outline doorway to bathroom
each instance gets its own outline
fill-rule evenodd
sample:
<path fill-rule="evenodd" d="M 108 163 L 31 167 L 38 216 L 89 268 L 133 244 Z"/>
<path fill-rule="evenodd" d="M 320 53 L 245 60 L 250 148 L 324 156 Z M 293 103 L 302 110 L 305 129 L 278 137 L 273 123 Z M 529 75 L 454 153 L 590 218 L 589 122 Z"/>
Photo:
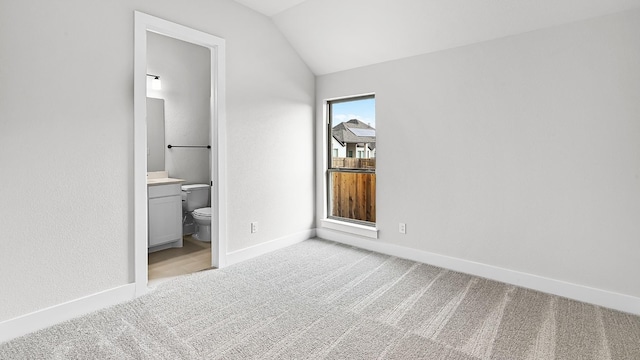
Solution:
<path fill-rule="evenodd" d="M 135 109 L 134 132 L 134 275 L 137 296 L 148 292 L 148 281 L 157 277 L 169 277 L 213 267 L 223 267 L 226 251 L 226 224 L 224 211 L 226 207 L 225 186 L 223 169 L 226 157 L 225 149 L 224 72 L 224 40 L 215 36 L 139 12 L 135 13 L 134 105 Z M 180 220 L 187 230 L 184 238 L 165 244 L 148 255 L 150 243 L 149 217 L 156 214 L 150 207 L 147 188 L 147 174 L 166 173 L 166 178 L 176 182 L 174 188 L 179 191 L 180 184 L 198 184 L 210 187 L 208 202 L 210 206 L 210 242 L 199 238 L 200 233 L 187 227 L 193 224 L 193 218 L 186 219 L 180 210 Z M 165 100 L 164 130 L 152 129 L 146 114 L 148 99 Z M 177 213 L 178 205 L 169 204 L 168 199 L 166 207 Z M 158 55 L 159 49 L 172 53 L 180 56 Z M 164 140 L 149 138 L 154 134 L 164 133 Z M 158 150 L 158 154 L 153 154 L 152 147 Z M 189 78 L 189 85 L 182 84 Z M 194 215 L 201 224 L 202 219 Z"/>
<path fill-rule="evenodd" d="M 150 286 L 173 277 L 211 268 L 211 216 L 194 218 L 193 211 L 210 211 L 211 157 L 210 121 L 211 77 L 211 52 L 208 48 L 147 30 L 147 180 L 153 177 L 175 179 L 176 185 L 153 182 L 149 184 L 149 238 L 148 277 Z M 179 185 L 182 190 L 181 199 L 177 194 L 169 197 L 166 191 L 160 191 L 160 186 L 177 191 Z M 163 193 L 161 197 L 151 197 L 152 191 Z M 197 190 L 189 191 L 194 186 Z"/>

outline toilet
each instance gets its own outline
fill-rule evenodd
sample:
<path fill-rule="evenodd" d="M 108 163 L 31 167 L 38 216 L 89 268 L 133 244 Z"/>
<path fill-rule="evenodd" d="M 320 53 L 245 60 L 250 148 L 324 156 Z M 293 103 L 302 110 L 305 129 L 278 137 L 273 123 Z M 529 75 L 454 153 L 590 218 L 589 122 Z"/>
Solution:
<path fill-rule="evenodd" d="M 191 236 L 197 240 L 205 242 L 211 242 L 211 207 L 208 207 L 210 186 L 205 184 L 192 184 L 190 185 L 182 185 L 182 198 L 183 210 L 191 215 L 196 223 L 196 232 Z"/>

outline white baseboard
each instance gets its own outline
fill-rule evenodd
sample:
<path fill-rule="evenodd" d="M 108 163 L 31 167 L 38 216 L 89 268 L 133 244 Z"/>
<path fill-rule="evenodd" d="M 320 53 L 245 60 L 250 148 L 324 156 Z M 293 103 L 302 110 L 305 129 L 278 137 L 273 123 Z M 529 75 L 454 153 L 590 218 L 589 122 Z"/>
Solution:
<path fill-rule="evenodd" d="M 88 313 L 135 298 L 135 284 L 131 283 L 73 300 L 0 322 L 0 343 L 56 324 Z"/>
<path fill-rule="evenodd" d="M 12 339 L 94 311 L 126 301 L 134 299 L 136 295 L 136 287 L 135 282 L 63 303 L 14 318 L 0 322 L 0 342 L 4 342 Z M 316 229 L 311 229 L 226 254 L 226 264 L 230 265 L 298 243 L 316 236 Z"/>
<path fill-rule="evenodd" d="M 316 229 L 310 229 L 266 242 L 235 251 L 226 254 L 225 261 L 226 266 L 241 262 L 282 248 L 298 243 L 316 236 Z"/>
<path fill-rule="evenodd" d="M 451 270 L 482 277 L 535 290 L 560 296 L 633 314 L 640 315 L 640 298 L 558 280 L 475 262 L 383 242 L 376 241 L 329 229 L 317 228 L 317 237 L 385 254 L 436 266 Z"/>
<path fill-rule="evenodd" d="M 227 254 L 227 264 L 230 265 L 292 245 L 317 236 L 324 239 L 436 266 L 560 296 L 634 314 L 640 315 L 640 298 L 570 283 L 461 259 L 368 239 L 328 229 L 311 229 L 236 251 Z M 135 298 L 135 283 L 124 285 L 0 322 L 0 343 L 91 312 Z"/>

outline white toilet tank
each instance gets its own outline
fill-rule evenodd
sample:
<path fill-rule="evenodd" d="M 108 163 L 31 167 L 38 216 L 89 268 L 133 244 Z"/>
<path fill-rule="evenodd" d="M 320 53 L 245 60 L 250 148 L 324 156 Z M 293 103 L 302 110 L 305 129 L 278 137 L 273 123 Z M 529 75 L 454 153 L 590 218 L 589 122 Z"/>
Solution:
<path fill-rule="evenodd" d="M 191 212 L 196 209 L 208 207 L 209 199 L 209 192 L 210 186 L 205 184 L 193 184 L 189 185 L 182 185 L 182 195 L 184 201 L 183 204 L 187 212 Z"/>

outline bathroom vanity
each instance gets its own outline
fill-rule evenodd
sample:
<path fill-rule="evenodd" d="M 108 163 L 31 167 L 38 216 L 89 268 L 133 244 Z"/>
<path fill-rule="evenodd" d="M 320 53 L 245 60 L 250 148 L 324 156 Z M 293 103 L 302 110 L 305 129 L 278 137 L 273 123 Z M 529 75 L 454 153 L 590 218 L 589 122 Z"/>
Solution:
<path fill-rule="evenodd" d="M 147 183 L 148 187 L 148 244 L 149 252 L 156 251 L 172 247 L 182 247 L 182 207 L 181 184 L 186 180 L 173 178 L 149 175 L 154 173 L 148 173 Z"/>

